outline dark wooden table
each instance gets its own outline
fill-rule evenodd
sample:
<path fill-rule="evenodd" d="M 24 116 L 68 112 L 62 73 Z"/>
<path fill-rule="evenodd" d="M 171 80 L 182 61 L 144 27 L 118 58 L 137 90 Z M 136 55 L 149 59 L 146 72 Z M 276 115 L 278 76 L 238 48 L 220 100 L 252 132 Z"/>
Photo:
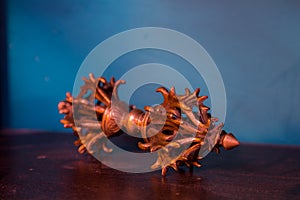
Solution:
<path fill-rule="evenodd" d="M 159 171 L 141 174 L 133 174 L 121 172 L 104 166 L 92 157 L 88 155 L 79 155 L 73 143 L 75 137 L 71 134 L 45 133 L 22 133 L 14 131 L 1 132 L 0 139 L 0 199 L 300 199 L 300 148 L 298 147 L 242 144 L 239 148 L 229 151 L 222 151 L 220 155 L 210 153 L 202 162 L 203 167 L 195 169 L 192 173 L 187 170 L 177 173 L 170 170 L 166 177 L 162 177 Z"/>

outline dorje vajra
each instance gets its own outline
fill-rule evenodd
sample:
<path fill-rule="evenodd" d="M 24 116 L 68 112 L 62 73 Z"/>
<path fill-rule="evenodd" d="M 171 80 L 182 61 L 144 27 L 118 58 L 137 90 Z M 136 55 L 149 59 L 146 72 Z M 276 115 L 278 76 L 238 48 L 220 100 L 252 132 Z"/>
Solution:
<path fill-rule="evenodd" d="M 66 99 L 58 104 L 59 113 L 66 115 L 61 121 L 65 128 L 72 128 L 78 139 L 74 142 L 76 146 L 79 146 L 78 151 L 81 153 L 87 152 L 93 154 L 98 151 L 102 151 L 109 153 L 113 150 L 107 147 L 103 138 L 119 135 L 122 131 L 134 136 L 139 134 L 143 140 L 137 144 L 140 149 L 147 151 L 153 152 L 160 149 L 165 150 L 158 154 L 157 161 L 150 167 L 154 169 L 162 167 L 162 175 L 166 175 L 167 169 L 170 167 L 177 171 L 178 167 L 184 165 L 190 167 L 195 166 L 199 167 L 201 166 L 198 162 L 202 157 L 201 152 L 205 152 L 213 150 L 219 154 L 220 146 L 227 150 L 231 149 L 239 145 L 238 140 L 230 133 L 226 133 L 223 129 L 223 123 L 216 124 L 218 118 L 214 118 L 208 113 L 209 108 L 202 103 L 208 96 L 199 96 L 200 89 L 198 87 L 192 94 L 187 88 L 184 95 L 177 95 L 173 86 L 169 91 L 163 87 L 159 87 L 156 91 L 163 95 L 164 101 L 160 105 L 152 106 L 145 106 L 143 111 L 127 104 L 119 99 L 118 94 L 118 86 L 126 82 L 122 80 L 115 81 L 112 77 L 109 82 L 104 77 L 96 78 L 90 73 L 89 79 L 83 78 L 85 83 L 77 97 L 72 97 L 70 93 L 66 93 Z M 175 156 L 172 153 L 172 149 L 177 149 L 184 146 L 186 147 L 180 153 Z M 78 112 L 76 121 L 72 111 Z M 81 136 L 84 130 L 84 140 Z M 97 120 L 95 124 L 95 113 Z M 99 123 L 101 127 L 99 130 Z"/>

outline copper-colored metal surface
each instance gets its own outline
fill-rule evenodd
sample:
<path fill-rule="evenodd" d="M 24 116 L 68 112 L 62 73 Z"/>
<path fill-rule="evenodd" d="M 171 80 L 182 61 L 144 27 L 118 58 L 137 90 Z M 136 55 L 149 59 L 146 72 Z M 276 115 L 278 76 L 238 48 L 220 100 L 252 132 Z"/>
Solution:
<path fill-rule="evenodd" d="M 185 165 L 189 167 L 195 166 L 199 167 L 201 166 L 198 162 L 202 157 L 199 149 L 209 151 L 213 150 L 218 153 L 220 151 L 219 147 L 229 150 L 239 145 L 238 141 L 230 132 L 229 134 L 222 130 L 223 123 L 216 124 L 218 118 L 214 118 L 208 113 L 209 108 L 202 103 L 209 97 L 205 96 L 199 96 L 200 89 L 198 88 L 192 93 L 187 88 L 185 94 L 181 95 L 176 94 L 174 86 L 169 90 L 163 87 L 158 88 L 156 91 L 162 93 L 164 100 L 162 104 L 154 106 L 145 106 L 145 111 L 140 110 L 121 101 L 118 96 L 118 86 L 126 82 L 122 80 L 117 81 L 113 78 L 109 81 L 102 77 L 96 79 L 91 73 L 89 79 L 83 78 L 85 84 L 81 87 L 81 91 L 76 98 L 72 97 L 70 93 L 66 93 L 66 99 L 58 104 L 59 113 L 66 115 L 61 121 L 65 128 L 72 128 L 75 134 L 79 136 L 81 131 L 87 131 L 84 137 L 80 137 L 74 144 L 79 146 L 78 151 L 82 153 L 87 150 L 91 155 L 97 151 L 111 152 L 114 149 L 109 149 L 102 140 L 105 136 L 110 137 L 120 134 L 120 132 L 125 132 L 130 135 L 140 135 L 144 141 L 137 144 L 140 149 L 152 152 L 161 149 L 158 155 L 157 161 L 150 167 L 154 169 L 161 168 L 164 176 L 170 167 L 177 171 L 179 166 Z M 169 152 L 177 148 L 187 146 L 180 154 L 175 157 Z M 73 110 L 76 110 L 76 120 L 74 120 Z M 96 113 L 97 121 L 93 120 Z M 101 131 L 99 134 L 99 127 Z"/>

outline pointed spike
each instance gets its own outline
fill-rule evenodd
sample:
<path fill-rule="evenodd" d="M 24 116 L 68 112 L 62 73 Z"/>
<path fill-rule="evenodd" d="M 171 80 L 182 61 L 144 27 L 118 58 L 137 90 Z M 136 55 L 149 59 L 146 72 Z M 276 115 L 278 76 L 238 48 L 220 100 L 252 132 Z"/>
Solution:
<path fill-rule="evenodd" d="M 183 156 L 182 156 L 177 160 L 179 160 L 185 162 L 189 160 L 185 157 Z"/>
<path fill-rule="evenodd" d="M 95 111 L 98 113 L 104 113 L 106 108 L 105 108 L 101 106 L 95 106 Z"/>
<path fill-rule="evenodd" d="M 143 150 L 149 150 L 150 146 L 150 144 L 148 143 L 144 143 L 138 142 L 138 147 Z"/>
<path fill-rule="evenodd" d="M 229 150 L 234 148 L 240 145 L 239 141 L 238 141 L 232 133 L 228 133 L 230 134 L 225 134 L 222 141 L 222 145 L 224 149 Z"/>
<path fill-rule="evenodd" d="M 197 167 L 201 167 L 201 164 L 196 161 L 192 162 L 191 163 L 191 164 Z"/>
<path fill-rule="evenodd" d="M 108 83 L 107 82 L 107 81 L 104 77 L 100 77 L 99 79 L 99 83 L 100 82 L 104 84 Z"/>
<path fill-rule="evenodd" d="M 160 162 L 157 160 L 151 167 L 151 169 L 156 169 L 160 167 Z"/>
<path fill-rule="evenodd" d="M 209 97 L 207 96 L 201 96 L 197 98 L 198 105 L 199 104 L 200 104 Z"/>
<path fill-rule="evenodd" d="M 200 88 L 196 88 L 196 91 L 195 89 L 194 93 L 198 98 L 198 96 L 200 92 Z"/>
<path fill-rule="evenodd" d="M 168 169 L 167 167 L 163 167 L 162 170 L 162 176 L 166 176 Z"/>
<path fill-rule="evenodd" d="M 185 88 L 185 94 L 186 96 L 190 95 L 191 92 L 190 92 L 189 88 Z"/>
<path fill-rule="evenodd" d="M 75 146 L 79 146 L 82 145 L 81 140 L 79 139 L 77 140 L 75 140 L 74 143 Z"/>
<path fill-rule="evenodd" d="M 62 119 L 61 118 L 60 123 L 64 124 L 68 124 L 70 122 L 68 120 Z"/>
<path fill-rule="evenodd" d="M 87 83 L 88 82 L 90 81 L 85 77 L 82 77 L 82 80 Z"/>
<path fill-rule="evenodd" d="M 187 167 L 191 167 L 190 163 L 187 161 L 186 160 L 185 164 Z"/>
<path fill-rule="evenodd" d="M 163 94 L 164 95 L 169 95 L 169 94 L 168 90 L 164 87 L 160 87 L 156 89 L 156 92 L 159 92 Z"/>
<path fill-rule="evenodd" d="M 83 154 L 86 150 L 85 146 L 83 145 L 82 145 L 78 148 L 78 152 L 81 154 Z"/>
<path fill-rule="evenodd" d="M 112 85 L 115 84 L 115 78 L 113 77 L 111 77 L 110 82 Z"/>
<path fill-rule="evenodd" d="M 114 150 L 111 148 L 107 147 L 105 143 L 102 144 L 102 148 L 106 153 L 110 153 Z"/>
<path fill-rule="evenodd" d="M 154 111 L 153 107 L 149 106 L 145 106 L 144 109 L 145 111 L 152 112 Z"/>
<path fill-rule="evenodd" d="M 163 147 L 161 145 L 157 145 L 155 146 L 150 147 L 150 152 L 154 152 Z"/>
<path fill-rule="evenodd" d="M 167 102 L 169 94 L 168 90 L 164 87 L 160 87 L 156 89 L 156 92 L 160 92 L 163 96 L 164 100 L 164 102 Z"/>
<path fill-rule="evenodd" d="M 104 90 L 103 91 L 101 87 L 97 87 L 96 89 L 97 93 L 95 94 L 96 98 L 100 101 L 104 101 L 103 102 L 107 107 L 109 103 L 110 105 L 111 100 L 110 99 Z"/>
<path fill-rule="evenodd" d="M 201 104 L 200 108 L 202 112 L 208 112 L 206 111 L 210 110 L 210 108 L 206 106 L 202 105 Z"/>
<path fill-rule="evenodd" d="M 178 171 L 178 168 L 176 163 L 173 163 L 169 166 L 171 167 L 176 171 Z"/>
<path fill-rule="evenodd" d="M 130 110 L 136 109 L 136 106 L 134 105 L 129 105 Z"/>
<path fill-rule="evenodd" d="M 214 150 L 218 155 L 220 152 L 220 150 L 218 146 L 216 146 L 213 148 L 213 152 Z"/>
<path fill-rule="evenodd" d="M 90 72 L 89 77 L 92 82 L 95 82 L 95 79 L 94 74 L 91 73 Z"/>
<path fill-rule="evenodd" d="M 175 97 L 176 93 L 175 88 L 173 85 L 170 89 L 170 93 L 173 97 L 173 94 Z"/>
<path fill-rule="evenodd" d="M 66 92 L 66 98 L 72 98 L 72 96 L 70 92 Z"/>
<path fill-rule="evenodd" d="M 116 81 L 114 86 L 113 93 L 113 97 L 117 100 L 119 100 L 118 93 L 118 89 L 119 85 L 124 84 L 125 84 L 125 80 L 119 80 L 117 81 Z"/>

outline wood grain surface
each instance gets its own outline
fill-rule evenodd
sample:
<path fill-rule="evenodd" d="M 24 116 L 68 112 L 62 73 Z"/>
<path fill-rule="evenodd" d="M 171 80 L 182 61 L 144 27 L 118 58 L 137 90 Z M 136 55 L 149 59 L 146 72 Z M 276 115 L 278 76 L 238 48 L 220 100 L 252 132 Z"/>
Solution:
<path fill-rule="evenodd" d="M 170 169 L 166 177 L 162 177 L 159 171 L 141 174 L 133 174 L 121 172 L 107 167 L 89 155 L 79 155 L 73 143 L 75 137 L 71 134 L 32 132 L 23 133 L 16 131 L 2 131 L 0 138 L 0 199 L 132 199 L 300 199 L 300 148 L 295 146 L 282 146 L 243 144 L 239 147 L 231 151 L 223 151 L 219 154 L 211 153 L 203 159 L 201 168 L 194 169 L 192 173 L 185 168 L 178 173 Z"/>

